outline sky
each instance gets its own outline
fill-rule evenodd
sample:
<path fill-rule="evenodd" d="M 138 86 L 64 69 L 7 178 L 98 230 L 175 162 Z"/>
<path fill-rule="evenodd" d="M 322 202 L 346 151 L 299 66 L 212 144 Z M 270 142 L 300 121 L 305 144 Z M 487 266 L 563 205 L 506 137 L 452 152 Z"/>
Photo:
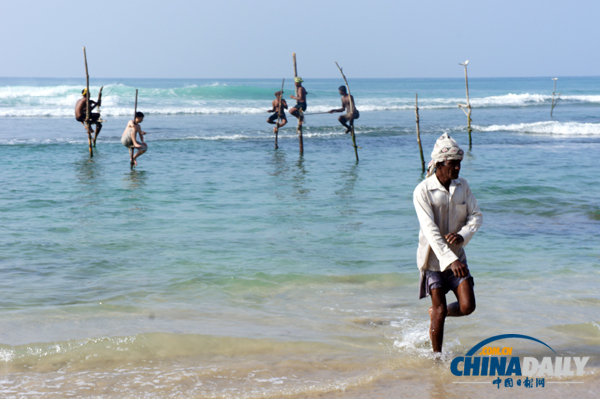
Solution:
<path fill-rule="evenodd" d="M 597 27 L 600 16 L 600 2 L 591 0 L 535 0 L 464 0 L 450 1 L 416 0 L 279 1 L 257 0 L 248 1 L 134 0 L 70 1 L 0 0 L 0 77 L 77 77 L 85 75 L 82 46 L 86 46 L 90 75 L 94 77 L 145 78 L 280 78 L 293 76 L 292 52 L 297 54 L 298 74 L 305 78 L 323 78 L 340 77 L 334 61 L 339 63 L 349 78 L 403 78 L 462 77 L 465 71 L 457 64 L 469 59 L 469 77 L 592 76 L 599 75 L 600 56 Z"/>

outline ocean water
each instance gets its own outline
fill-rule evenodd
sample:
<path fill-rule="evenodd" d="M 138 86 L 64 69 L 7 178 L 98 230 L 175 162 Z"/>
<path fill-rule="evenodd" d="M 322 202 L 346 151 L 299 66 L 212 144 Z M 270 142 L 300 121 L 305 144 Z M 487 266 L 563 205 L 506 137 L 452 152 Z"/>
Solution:
<path fill-rule="evenodd" d="M 576 382 L 531 391 L 533 397 L 591 396 L 599 388 L 600 348 L 600 210 L 597 157 L 600 152 L 600 77 L 558 79 L 560 99 L 550 118 L 553 82 L 548 78 L 470 79 L 474 145 L 469 151 L 465 115 L 455 104 L 466 100 L 462 69 L 454 79 L 348 79 L 361 116 L 355 123 L 360 162 L 356 162 L 351 142 L 334 115 L 307 115 L 304 133 L 304 155 L 300 157 L 293 116 L 279 134 L 279 150 L 275 150 L 267 112 L 282 80 L 172 79 L 91 79 L 92 99 L 104 84 L 103 118 L 107 120 L 90 160 L 85 131 L 72 115 L 85 79 L 0 79 L 0 397 L 118 397 L 179 398 L 372 397 L 479 397 L 496 394 L 494 385 L 459 386 L 449 370 L 450 361 L 484 339 L 501 334 L 525 334 L 546 342 L 561 356 L 590 356 L 585 376 L 553 381 Z M 423 178 L 415 131 L 414 96 L 419 95 L 422 143 L 427 161 L 436 138 L 447 131 L 467 150 L 461 173 L 469 182 L 484 215 L 484 224 L 465 250 L 476 285 L 477 310 L 466 318 L 447 319 L 442 359 L 432 358 L 428 334 L 430 299 L 417 300 L 419 274 L 415 260 L 419 225 L 412 204 L 412 190 Z M 142 125 L 149 148 L 132 171 L 119 137 L 133 112 L 135 87 L 139 89 L 138 109 L 147 115 Z M 338 108 L 340 79 L 306 79 L 309 113 Z M 546 355 L 542 347 L 512 341 L 518 355 Z M 292 79 L 285 79 L 285 97 L 293 93 Z M 497 395 L 516 394 L 502 389 Z"/>

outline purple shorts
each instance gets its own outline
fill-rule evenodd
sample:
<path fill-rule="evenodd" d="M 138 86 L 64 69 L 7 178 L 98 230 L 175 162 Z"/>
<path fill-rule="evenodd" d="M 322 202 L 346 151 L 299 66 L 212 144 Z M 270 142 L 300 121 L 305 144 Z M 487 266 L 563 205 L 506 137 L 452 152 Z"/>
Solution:
<path fill-rule="evenodd" d="M 474 286 L 474 282 L 473 278 L 470 274 L 466 277 L 459 278 L 455 276 L 451 269 L 449 268 L 442 272 L 425 270 L 425 271 L 421 273 L 421 277 L 419 295 L 419 299 L 421 299 L 431 295 L 431 289 L 442 288 L 444 295 L 451 291 L 455 290 L 463 281 L 470 280 L 471 285 Z"/>

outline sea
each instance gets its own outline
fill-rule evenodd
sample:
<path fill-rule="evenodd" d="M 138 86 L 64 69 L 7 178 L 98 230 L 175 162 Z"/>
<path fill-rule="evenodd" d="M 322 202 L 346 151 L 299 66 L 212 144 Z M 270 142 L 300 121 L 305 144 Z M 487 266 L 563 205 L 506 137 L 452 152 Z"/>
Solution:
<path fill-rule="evenodd" d="M 74 106 L 86 84 L 85 78 L 0 78 L 0 398 L 366 398 L 595 397 L 600 389 L 600 156 L 600 77 L 558 77 L 553 111 L 553 77 L 468 79 L 473 131 L 470 147 L 465 113 L 456 104 L 466 102 L 464 69 L 458 66 L 454 79 L 360 79 L 345 71 L 360 117 L 355 123 L 358 163 L 351 139 L 334 114 L 323 113 L 342 106 L 338 89 L 344 79 L 315 79 L 304 75 L 308 106 L 303 132 L 304 154 L 300 154 L 296 117 L 279 131 L 277 150 L 268 111 L 283 79 L 148 79 L 90 78 L 92 100 L 104 86 L 100 111 L 105 123 L 91 158 L 86 131 L 74 118 Z M 428 334 L 430 298 L 418 300 L 419 272 L 415 263 L 419 228 L 412 199 L 413 190 L 424 178 L 416 131 L 415 98 L 417 94 L 421 141 L 426 165 L 436 139 L 447 132 L 466 150 L 460 173 L 469 183 L 483 214 L 484 223 L 466 248 L 478 308 L 470 316 L 447 319 L 442 356 L 433 356 Z M 507 333 L 535 338 L 563 357 L 589 357 L 584 375 L 545 377 L 545 384 L 528 388 L 516 382 L 494 384 L 492 376 L 458 377 L 450 372 L 451 361 L 485 339 Z M 148 149 L 133 170 L 120 137 L 134 112 L 136 88 Z M 528 339 L 512 338 L 489 345 L 513 348 L 513 356 L 555 356 L 547 347 Z M 284 80 L 284 97 L 292 107 L 293 77 Z"/>

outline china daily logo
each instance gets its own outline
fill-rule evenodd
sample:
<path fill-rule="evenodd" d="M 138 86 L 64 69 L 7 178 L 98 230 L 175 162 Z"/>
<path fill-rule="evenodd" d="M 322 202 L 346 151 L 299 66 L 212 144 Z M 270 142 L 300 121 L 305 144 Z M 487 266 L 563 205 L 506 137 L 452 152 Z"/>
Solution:
<path fill-rule="evenodd" d="M 533 337 L 515 334 L 506 334 L 492 337 L 482 341 L 469 350 L 465 356 L 459 356 L 454 358 L 451 363 L 451 371 L 453 375 L 461 377 L 470 376 L 498 376 L 492 383 L 500 386 L 504 381 L 504 386 L 513 387 L 513 375 L 517 380 L 516 386 L 522 383 L 526 387 L 545 387 L 545 377 L 572 376 L 584 376 L 584 368 L 590 357 L 566 357 L 556 356 L 556 352 L 547 344 Z M 518 356 L 513 356 L 513 348 L 505 346 L 501 347 L 492 345 L 492 342 L 505 339 L 511 339 L 530 340 L 545 346 L 555 355 L 541 358 L 531 357 L 525 357 L 521 360 Z M 500 377 L 508 377 L 503 381 Z M 520 377 L 525 377 L 522 382 Z"/>

